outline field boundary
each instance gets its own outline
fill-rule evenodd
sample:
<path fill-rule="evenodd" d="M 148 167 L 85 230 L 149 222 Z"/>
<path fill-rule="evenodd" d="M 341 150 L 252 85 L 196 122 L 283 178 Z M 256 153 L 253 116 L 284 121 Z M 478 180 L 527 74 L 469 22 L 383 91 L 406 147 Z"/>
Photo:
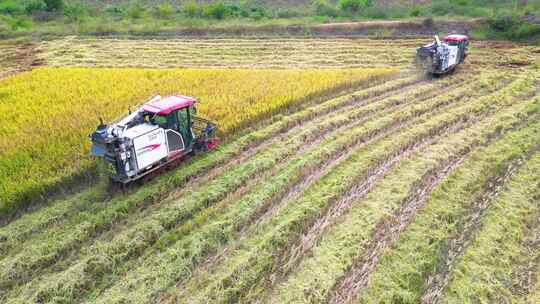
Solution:
<path fill-rule="evenodd" d="M 369 37 L 389 39 L 394 38 L 408 38 L 430 36 L 442 32 L 456 31 L 469 34 L 475 28 L 481 25 L 486 21 L 482 18 L 456 21 L 442 20 L 434 20 L 429 18 L 404 21 L 365 21 L 332 23 L 277 25 L 245 26 L 215 27 L 203 28 L 197 27 L 152 31 L 130 31 L 122 32 L 110 31 L 62 34 L 44 33 L 38 35 L 45 40 L 74 35 L 92 37 L 122 37 L 126 36 L 147 37 L 169 37 L 173 36 L 196 37 L 244 37 L 265 35 L 274 37 L 285 36 L 310 37 L 330 37 L 334 36 L 349 37 Z"/>

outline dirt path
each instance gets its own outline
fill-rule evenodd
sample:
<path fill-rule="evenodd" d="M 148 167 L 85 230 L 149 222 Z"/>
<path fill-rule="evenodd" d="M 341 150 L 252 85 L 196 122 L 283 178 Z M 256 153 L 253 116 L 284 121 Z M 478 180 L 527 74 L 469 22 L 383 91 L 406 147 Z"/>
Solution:
<path fill-rule="evenodd" d="M 10 76 L 23 71 L 26 71 L 44 64 L 43 60 L 38 58 L 37 54 L 40 50 L 40 45 L 36 43 L 12 44 L 6 43 L 8 44 L 0 44 L 0 79 L 6 77 Z"/>

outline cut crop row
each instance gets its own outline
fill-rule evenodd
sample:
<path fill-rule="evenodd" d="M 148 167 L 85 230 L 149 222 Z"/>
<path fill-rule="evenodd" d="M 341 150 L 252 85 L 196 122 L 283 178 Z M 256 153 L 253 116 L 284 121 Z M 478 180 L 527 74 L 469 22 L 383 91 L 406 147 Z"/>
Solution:
<path fill-rule="evenodd" d="M 373 166 L 378 167 L 393 158 L 394 153 L 401 155 L 405 149 L 411 148 L 408 140 L 415 139 L 414 132 L 421 137 L 430 134 L 424 123 L 417 126 L 411 126 L 410 129 L 388 137 L 374 145 L 369 146 L 370 150 L 361 149 L 352 157 L 355 161 L 350 160 L 339 166 L 306 190 L 303 196 L 287 205 L 272 218 L 258 225 L 239 246 L 215 271 L 211 271 L 208 278 L 202 278 L 200 282 L 193 282 L 193 287 L 182 296 L 190 296 L 190 290 L 194 296 L 191 300 L 198 301 L 229 300 L 236 301 L 237 297 L 246 296 L 243 292 L 259 280 L 268 275 L 276 256 L 276 252 L 288 247 L 292 237 L 316 218 L 315 215 L 322 212 L 341 196 L 340 194 L 357 181 L 368 177 L 369 168 Z M 442 129 L 447 124 L 451 124 L 453 120 L 443 123 Z M 334 184 L 335 178 L 340 175 L 339 182 Z M 354 164 L 359 161 L 357 169 Z M 429 107 L 427 103 L 421 106 Z M 347 174 L 354 174 L 347 178 Z M 397 147 L 395 151 L 392 147 Z"/>
<path fill-rule="evenodd" d="M 508 140 L 490 146 L 474 154 L 439 187 L 435 191 L 423 210 L 419 213 L 414 221 L 387 252 L 382 256 L 371 277 L 367 290 L 361 295 L 360 302 L 369 303 L 375 299 L 382 301 L 400 300 L 407 303 L 418 302 L 425 288 L 425 283 L 429 275 L 431 275 L 440 259 L 445 256 L 446 241 L 457 229 L 456 225 L 470 207 L 475 195 L 489 179 L 487 172 L 497 172 L 498 166 L 502 166 L 508 160 L 522 154 L 533 146 L 538 135 L 537 123 L 521 131 L 513 133 Z M 530 111 L 538 111 L 537 104 L 524 105 Z"/>
<path fill-rule="evenodd" d="M 364 253 L 358 257 L 350 270 L 336 288 L 330 300 L 331 303 L 350 303 L 359 292 L 366 287 L 370 275 L 380 258 L 383 254 L 387 247 L 392 245 L 399 237 L 401 232 L 407 227 L 414 218 L 416 212 L 425 205 L 429 194 L 435 185 L 441 182 L 439 171 L 431 177 L 435 177 L 439 181 L 435 184 L 428 183 L 428 188 L 419 188 L 414 190 L 413 197 L 410 201 L 405 202 L 401 209 L 388 219 L 381 222 L 380 227 L 376 229 L 371 241 L 367 244 L 365 249 L 362 250 Z M 500 132 L 496 129 L 492 136 L 488 137 L 488 144 Z M 463 158 L 458 161 L 463 161 Z M 449 174 L 446 171 L 445 175 Z"/>
<path fill-rule="evenodd" d="M 496 129 L 490 125 L 502 115 L 489 118 L 479 124 L 449 136 L 422 151 L 416 153 L 398 165 L 396 171 L 389 174 L 369 193 L 362 189 L 358 194 L 346 198 L 348 204 L 336 204 L 334 208 L 338 214 L 345 212 L 342 208 L 350 209 L 343 218 L 322 237 L 313 238 L 312 231 L 302 237 L 299 247 L 291 251 L 296 254 L 300 248 L 304 250 L 310 249 L 314 241 L 321 238 L 320 242 L 309 257 L 302 261 L 298 269 L 284 282 L 276 287 L 271 298 L 275 302 L 324 302 L 329 295 L 329 291 L 334 283 L 345 271 L 358 251 L 366 248 L 367 243 L 374 232 L 381 233 L 385 229 L 378 222 L 388 213 L 394 211 L 407 204 L 408 200 L 420 193 L 425 196 L 430 193 L 426 189 L 419 191 L 425 187 L 434 187 L 437 174 L 445 173 L 437 177 L 439 181 L 470 151 L 472 146 L 478 145 L 482 139 Z M 332 222 L 331 218 L 321 218 L 314 228 L 319 229 Z M 292 259 L 285 264 L 288 270 Z M 335 217 L 334 213 L 329 213 Z"/>
<path fill-rule="evenodd" d="M 194 67 L 236 67 L 265 68 L 310 67 L 319 68 L 409 66 L 415 54 L 415 48 L 430 41 L 426 38 L 416 39 L 404 39 L 378 40 L 358 38 L 345 39 L 301 38 L 284 39 L 272 37 L 261 39 L 188 39 L 184 40 L 136 39 L 67 39 L 54 40 L 44 43 L 42 57 L 54 66 L 99 66 Z M 473 42 L 467 64 L 473 63 L 485 66 L 495 66 L 517 60 L 533 62 L 537 55 L 526 47 L 502 48 L 495 54 L 486 50 L 490 44 Z"/>
<path fill-rule="evenodd" d="M 528 278 L 537 271 L 534 266 L 530 269 L 539 255 L 538 237 L 540 236 L 540 227 L 539 223 L 540 209 L 538 202 L 540 195 L 540 188 L 538 172 L 540 172 L 540 154 L 536 153 L 531 160 L 525 162 L 520 170 L 504 188 L 502 192 L 491 204 L 482 220 L 481 227 L 474 239 L 465 251 L 463 257 L 457 264 L 451 274 L 452 278 L 442 299 L 444 303 L 501 302 L 524 302 L 533 282 Z"/>
<path fill-rule="evenodd" d="M 424 292 L 421 299 L 421 303 L 425 304 L 434 303 L 439 303 L 442 295 L 443 290 L 447 287 L 450 276 L 454 269 L 457 260 L 460 259 L 471 240 L 476 234 L 480 223 L 483 219 L 483 214 L 493 201 L 498 195 L 501 189 L 513 176 L 520 168 L 524 160 L 535 151 L 533 150 L 517 159 L 511 159 L 498 168 L 498 174 L 490 176 L 483 189 L 475 196 L 474 201 L 469 208 L 469 212 L 458 221 L 456 234 L 447 240 L 445 254 L 441 259 L 433 273 L 427 278 Z M 537 146 L 540 148 L 540 141 Z"/>

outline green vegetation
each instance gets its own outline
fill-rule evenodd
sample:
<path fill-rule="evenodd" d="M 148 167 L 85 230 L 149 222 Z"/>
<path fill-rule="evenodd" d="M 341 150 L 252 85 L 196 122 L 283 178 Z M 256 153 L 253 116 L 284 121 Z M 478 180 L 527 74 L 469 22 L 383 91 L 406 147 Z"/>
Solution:
<path fill-rule="evenodd" d="M 478 17 L 487 18 L 487 24 L 477 29 L 477 35 L 492 38 L 530 40 L 539 36 L 539 25 L 529 21 L 526 16 L 540 16 L 540 3 L 531 0 L 524 5 L 518 0 L 509 1 L 463 0 L 436 0 L 429 3 L 412 5 L 406 1 L 400 1 L 379 3 L 372 0 L 348 0 L 330 1 L 324 0 L 302 1 L 296 4 L 275 5 L 270 2 L 252 1 L 176 1 L 154 3 L 149 1 L 116 1 L 112 3 L 96 1 L 32 0 L 0 0 L 0 35 L 24 35 L 35 32 L 57 34 L 90 33 L 149 33 L 194 28 L 230 27 L 241 28 L 245 26 L 298 24 L 308 24 L 328 22 L 422 18 L 462 19 Z"/>

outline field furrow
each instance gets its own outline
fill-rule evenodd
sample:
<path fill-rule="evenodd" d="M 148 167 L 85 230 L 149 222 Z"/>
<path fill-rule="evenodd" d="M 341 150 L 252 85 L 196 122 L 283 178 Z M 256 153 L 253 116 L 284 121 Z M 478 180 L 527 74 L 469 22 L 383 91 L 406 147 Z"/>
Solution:
<path fill-rule="evenodd" d="M 470 214 L 466 215 L 457 225 L 459 228 L 455 236 L 448 240 L 447 252 L 440 262 L 433 274 L 428 277 L 426 285 L 426 289 L 421 299 L 421 303 L 438 303 L 446 286 L 455 266 L 456 260 L 460 258 L 477 231 L 480 222 L 486 209 L 489 205 L 498 195 L 501 189 L 513 176 L 520 168 L 524 159 L 519 158 L 511 161 L 509 164 L 505 164 L 497 171 L 502 171 L 502 175 L 493 176 L 486 183 L 471 206 Z M 532 149 L 531 153 L 535 152 Z M 526 157 L 531 155 L 524 155 Z"/>
<path fill-rule="evenodd" d="M 537 151 L 530 160 L 526 160 L 522 167 L 512 179 L 504 185 L 499 194 L 489 206 L 479 224 L 481 226 L 471 242 L 464 250 L 463 255 L 451 272 L 447 274 L 450 280 L 447 287 L 441 295 L 432 298 L 438 302 L 451 303 L 459 302 L 468 303 L 485 301 L 508 302 L 526 302 L 526 298 L 534 284 L 533 277 L 536 270 L 538 259 L 538 240 L 540 235 L 538 195 L 539 195 L 538 172 L 540 172 L 540 155 Z M 429 286 L 426 295 L 430 291 Z M 450 247 L 449 256 L 452 252 Z"/>
<path fill-rule="evenodd" d="M 460 218 L 470 210 L 475 197 L 490 178 L 482 172 L 493 172 L 501 174 L 495 168 L 503 168 L 505 164 L 533 148 L 537 137 L 537 129 L 536 116 L 538 112 L 537 99 L 522 104 L 522 110 L 533 115 L 528 122 L 529 126 L 505 136 L 506 140 L 496 142 L 486 148 L 474 153 L 458 168 L 435 190 L 423 209 L 417 214 L 415 219 L 392 246 L 384 252 L 371 275 L 367 288 L 361 293 L 359 301 L 367 304 L 375 299 L 381 300 L 390 299 L 399 299 L 405 302 L 414 302 L 419 301 L 425 288 L 425 283 L 447 251 L 446 242 L 456 230 Z M 508 117 L 523 116 L 518 112 Z"/>
<path fill-rule="evenodd" d="M 297 211 L 294 210 L 301 207 L 307 199 L 305 194 L 298 202 L 291 203 L 281 212 L 273 218 L 266 223 L 259 226 L 266 227 L 274 227 L 272 228 L 266 228 L 270 231 L 265 231 L 265 233 L 261 233 L 261 227 L 257 228 L 251 235 L 251 239 L 245 240 L 240 244 L 240 248 L 232 258 L 228 258 L 225 262 L 221 263 L 226 265 L 219 265 L 218 269 L 224 269 L 223 278 L 218 280 L 215 275 L 210 275 L 210 278 L 204 279 L 204 283 L 200 282 L 194 285 L 195 287 L 192 289 L 198 289 L 200 290 L 191 290 L 185 293 L 193 292 L 193 294 L 197 294 L 204 290 L 208 292 L 209 299 L 203 300 L 199 299 L 193 301 L 211 301 L 216 299 L 225 297 L 225 294 L 234 298 L 236 294 L 235 295 L 234 289 L 238 293 L 240 288 L 233 285 L 229 287 L 231 294 L 227 294 L 227 291 L 218 293 L 217 290 L 218 286 L 222 286 L 225 282 L 233 282 L 232 278 L 228 279 L 229 276 L 234 277 L 238 275 L 243 274 L 241 276 L 247 280 L 244 284 L 249 281 L 254 279 L 257 280 L 261 277 L 252 277 L 252 279 L 247 279 L 251 276 L 248 274 L 254 271 L 258 270 L 261 276 L 266 275 L 264 274 L 271 270 L 265 267 L 271 267 L 271 264 L 266 264 L 274 259 L 269 257 L 272 255 L 275 256 L 280 254 L 270 253 L 271 252 L 266 253 L 263 249 L 265 246 L 267 251 L 271 248 L 275 248 L 276 238 L 280 240 L 280 242 L 284 242 L 288 238 L 284 235 L 280 235 L 280 231 L 278 230 L 280 226 L 286 231 L 291 231 L 288 233 L 294 233 L 295 229 L 301 228 L 299 226 L 295 225 L 302 217 L 307 216 L 320 209 L 310 207 L 312 208 L 306 209 L 310 211 L 306 214 L 297 219 L 292 218 L 290 222 L 285 219 L 284 218 L 285 222 L 281 224 L 278 222 L 273 224 L 271 223 L 284 216 L 282 213 L 293 212 L 292 214 L 298 216 L 301 209 Z M 324 199 L 312 197 L 313 193 L 309 193 L 310 202 L 313 204 L 313 201 L 320 201 L 319 208 L 324 208 L 329 199 L 332 199 L 332 197 L 326 197 L 322 194 L 319 196 L 325 197 Z M 399 140 L 392 136 L 382 141 L 388 143 L 388 140 L 394 139 L 394 144 L 402 143 L 407 140 L 407 137 L 400 137 Z M 230 274 L 227 274 L 227 264 L 231 267 L 229 263 L 235 263 L 234 260 L 237 259 L 239 266 L 232 266 Z M 257 243 L 258 250 L 254 248 L 244 247 L 246 243 L 252 244 Z M 340 193 L 343 191 L 334 189 L 333 193 Z M 256 253 L 256 257 L 263 257 L 260 260 L 251 255 Z M 261 274 L 261 267 L 264 267 L 265 270 L 263 274 Z M 199 289 L 202 286 L 210 286 L 206 289 Z M 411 128 L 416 131 L 419 126 L 415 126 Z M 259 238 L 263 238 L 264 241 L 255 241 Z M 391 149 L 386 151 L 392 156 Z M 322 178 L 319 182 L 325 180 L 328 176 Z M 258 261 L 259 265 L 255 264 L 248 266 L 251 263 L 257 263 Z M 313 219 L 305 219 L 303 221 L 310 221 Z M 384 157 L 385 161 L 384 162 L 388 161 L 388 158 Z M 451 124 L 452 119 L 446 123 Z M 242 265 L 242 259 L 246 265 Z M 378 148 L 372 152 L 374 153 L 379 149 Z M 366 156 L 366 160 L 371 158 Z M 362 173 L 362 170 L 356 174 Z M 285 248 L 289 245 L 283 245 Z M 277 233 L 275 236 L 272 232 Z M 400 148 L 399 151 L 404 152 Z M 321 191 L 325 191 L 324 187 Z M 315 183 L 315 186 L 318 186 L 317 183 Z M 398 137 L 398 134 L 394 135 Z M 347 185 L 341 185 L 343 187 Z M 333 174 L 331 172 L 329 175 Z M 213 288 L 216 288 L 214 291 Z M 308 188 L 308 192 L 310 192 Z M 237 281 L 236 279 L 233 281 Z M 243 282 L 239 282 L 240 284 Z M 290 224 L 283 224 L 288 223 Z"/>
<path fill-rule="evenodd" d="M 490 117 L 470 128 L 452 135 L 429 148 L 412 159 L 403 161 L 409 165 L 400 164 L 396 172 L 385 176 L 383 181 L 369 193 L 362 193 L 365 197 L 361 196 L 352 198 L 343 206 L 336 205 L 335 209 L 337 213 L 327 213 L 328 218 L 324 217 L 318 220 L 318 225 L 314 225 L 311 231 L 304 235 L 285 265 L 285 270 L 289 270 L 291 262 L 298 258 L 297 254 L 300 250 L 305 256 L 307 250 L 314 250 L 309 256 L 299 262 L 298 270 L 294 272 L 283 282 L 283 265 L 279 268 L 277 285 L 270 299 L 274 302 L 321 302 L 325 301 L 332 286 L 337 279 L 343 275 L 359 248 L 360 252 L 369 251 L 365 255 L 373 258 L 374 250 L 368 251 L 369 246 L 368 240 L 372 240 L 370 244 L 374 246 L 384 246 L 384 237 L 391 237 L 392 233 L 385 234 L 389 228 L 394 234 L 398 229 L 384 223 L 390 223 L 403 225 L 404 221 L 393 221 L 391 217 L 378 223 L 377 221 L 392 210 L 401 216 L 412 216 L 415 210 L 407 207 L 412 207 L 421 202 L 412 199 L 418 192 L 408 189 L 422 186 L 433 187 L 431 178 L 437 174 L 426 173 L 427 183 L 419 183 L 420 177 L 425 171 L 430 171 L 425 166 L 436 166 L 438 157 L 448 157 L 447 162 L 451 162 L 455 159 L 450 152 L 454 149 L 454 153 L 458 153 L 458 147 L 468 150 L 468 145 L 476 145 L 480 137 L 486 137 L 489 130 L 494 130 L 493 122 L 497 121 L 497 117 Z M 324 235 L 315 248 L 311 249 L 320 236 L 314 236 L 321 233 L 329 223 L 334 215 L 339 215 L 347 210 L 346 216 L 338 222 L 336 227 L 332 228 Z M 409 191 L 412 196 L 408 201 L 405 197 Z M 408 212 L 400 212 L 399 205 Z M 427 195 L 427 190 L 423 189 L 422 195 Z M 351 205 L 356 207 L 348 212 Z M 375 236 L 369 237 L 372 231 Z M 354 289 L 342 288 L 348 291 Z M 341 206 L 347 209 L 342 211 Z"/>

